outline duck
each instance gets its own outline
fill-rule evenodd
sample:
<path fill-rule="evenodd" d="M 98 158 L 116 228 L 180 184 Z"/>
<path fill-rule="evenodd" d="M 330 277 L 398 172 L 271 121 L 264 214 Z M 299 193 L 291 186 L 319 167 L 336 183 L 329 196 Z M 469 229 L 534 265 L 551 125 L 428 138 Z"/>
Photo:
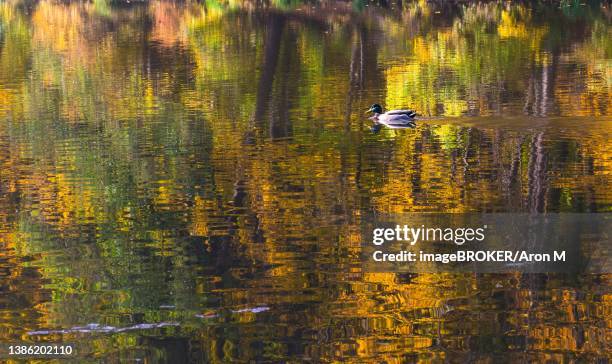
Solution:
<path fill-rule="evenodd" d="M 382 124 L 390 128 L 396 129 L 405 128 L 412 128 L 416 127 L 416 124 L 414 118 L 417 114 L 416 111 L 407 109 L 403 110 L 391 110 L 383 113 L 382 107 L 378 104 L 373 104 L 365 113 L 373 112 L 373 116 L 369 118 L 377 124 Z"/>

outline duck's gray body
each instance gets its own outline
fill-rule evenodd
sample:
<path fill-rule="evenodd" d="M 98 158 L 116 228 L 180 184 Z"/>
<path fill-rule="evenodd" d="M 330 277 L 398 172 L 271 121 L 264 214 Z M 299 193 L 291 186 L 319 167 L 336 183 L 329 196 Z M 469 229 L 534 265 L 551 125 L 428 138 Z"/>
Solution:
<path fill-rule="evenodd" d="M 383 115 L 406 115 L 411 118 L 413 118 L 417 115 L 416 111 L 406 109 L 404 110 L 393 110 L 385 112 Z"/>
<path fill-rule="evenodd" d="M 417 127 L 413 116 L 416 116 L 416 112 L 412 110 L 393 110 L 383 113 L 376 113 L 370 118 L 377 123 L 385 125 L 390 128 L 405 128 L 409 127 L 412 128 Z"/>

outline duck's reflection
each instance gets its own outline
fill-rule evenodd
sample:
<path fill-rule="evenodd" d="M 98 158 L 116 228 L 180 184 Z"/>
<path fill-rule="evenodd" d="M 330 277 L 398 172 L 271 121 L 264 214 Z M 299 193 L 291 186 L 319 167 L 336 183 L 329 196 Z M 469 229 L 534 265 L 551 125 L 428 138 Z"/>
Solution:
<path fill-rule="evenodd" d="M 392 129 L 412 129 L 416 128 L 416 123 L 412 122 L 407 124 L 399 125 L 388 125 L 380 123 L 374 122 L 372 126 L 370 128 L 371 132 L 375 134 L 379 133 L 382 128 L 386 126 L 387 128 Z"/>

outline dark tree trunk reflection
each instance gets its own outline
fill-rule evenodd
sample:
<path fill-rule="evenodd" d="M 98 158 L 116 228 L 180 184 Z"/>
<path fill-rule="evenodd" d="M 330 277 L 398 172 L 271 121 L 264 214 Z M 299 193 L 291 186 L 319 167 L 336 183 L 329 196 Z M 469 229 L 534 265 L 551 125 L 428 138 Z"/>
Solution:
<path fill-rule="evenodd" d="M 285 17 L 277 14 L 269 14 L 266 26 L 266 36 L 264 46 L 264 56 L 263 65 L 261 68 L 261 75 L 258 82 L 256 106 L 254 118 L 255 122 L 261 122 L 268 108 L 273 84 L 278 61 L 283 31 L 285 23 Z"/>

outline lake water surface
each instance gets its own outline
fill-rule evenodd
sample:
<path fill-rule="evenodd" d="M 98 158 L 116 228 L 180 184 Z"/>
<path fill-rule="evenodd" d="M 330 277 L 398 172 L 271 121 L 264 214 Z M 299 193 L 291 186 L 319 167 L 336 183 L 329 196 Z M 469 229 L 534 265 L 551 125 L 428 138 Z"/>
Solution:
<path fill-rule="evenodd" d="M 75 361 L 220 362 L 344 361 L 371 362 L 595 362 L 609 359 L 612 298 L 610 275 L 518 274 L 403 274 L 362 272 L 360 258 L 364 215 L 415 212 L 610 212 L 612 208 L 612 28 L 610 3 L 562 1 L 537 6 L 522 3 L 328 2 L 321 6 L 296 1 L 175 3 L 155 1 L 120 5 L 101 0 L 88 3 L 41 0 L 8 0 L 0 3 L 0 340 L 4 342 L 68 342 L 76 344 Z M 375 101 L 388 108 L 415 108 L 421 115 L 414 130 L 373 129 L 364 112 Z"/>

